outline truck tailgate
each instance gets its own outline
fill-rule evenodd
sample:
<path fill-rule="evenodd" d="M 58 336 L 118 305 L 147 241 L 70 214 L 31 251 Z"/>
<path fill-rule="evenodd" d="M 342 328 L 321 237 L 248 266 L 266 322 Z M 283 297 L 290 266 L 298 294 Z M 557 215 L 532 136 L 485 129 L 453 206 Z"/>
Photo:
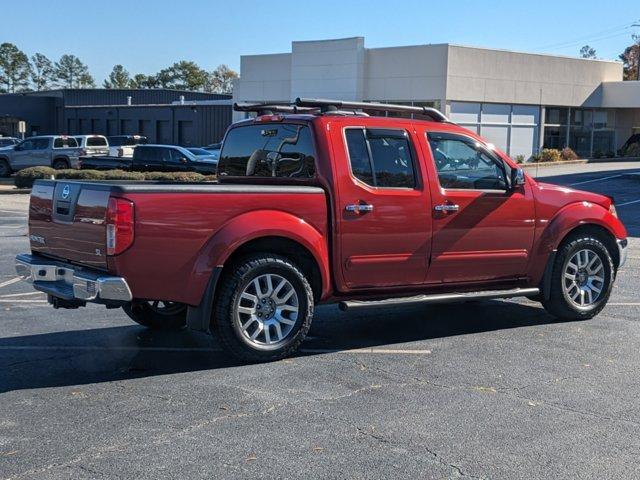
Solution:
<path fill-rule="evenodd" d="M 99 269 L 107 270 L 106 249 L 106 224 L 105 219 L 110 193 L 108 186 L 77 182 L 37 181 L 32 190 L 29 217 L 30 244 L 33 252 Z"/>

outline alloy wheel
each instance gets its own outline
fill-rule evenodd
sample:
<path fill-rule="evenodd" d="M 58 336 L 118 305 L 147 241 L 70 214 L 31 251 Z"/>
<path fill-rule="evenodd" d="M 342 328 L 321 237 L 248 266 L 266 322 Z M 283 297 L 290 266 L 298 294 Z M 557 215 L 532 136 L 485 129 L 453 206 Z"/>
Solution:
<path fill-rule="evenodd" d="M 597 253 L 590 249 L 582 249 L 575 253 L 568 261 L 565 266 L 563 277 L 563 289 L 565 294 L 570 301 L 580 308 L 588 308 L 592 306 L 596 303 L 605 287 L 605 271 L 604 264 L 601 258 Z"/>

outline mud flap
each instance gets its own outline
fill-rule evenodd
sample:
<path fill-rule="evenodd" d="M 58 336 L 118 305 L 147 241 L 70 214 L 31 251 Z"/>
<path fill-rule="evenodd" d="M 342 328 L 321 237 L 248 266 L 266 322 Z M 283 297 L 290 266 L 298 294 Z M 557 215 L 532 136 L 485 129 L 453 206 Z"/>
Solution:
<path fill-rule="evenodd" d="M 222 265 L 214 268 L 199 306 L 196 307 L 188 306 L 186 323 L 188 328 L 192 330 L 210 333 L 210 325 L 216 288 L 222 269 Z"/>
<path fill-rule="evenodd" d="M 542 292 L 542 296 L 544 300 L 549 300 L 551 292 L 551 284 L 553 272 L 553 269 L 557 252 L 557 249 L 555 249 L 550 252 L 548 260 L 545 269 L 542 282 L 541 288 Z"/>

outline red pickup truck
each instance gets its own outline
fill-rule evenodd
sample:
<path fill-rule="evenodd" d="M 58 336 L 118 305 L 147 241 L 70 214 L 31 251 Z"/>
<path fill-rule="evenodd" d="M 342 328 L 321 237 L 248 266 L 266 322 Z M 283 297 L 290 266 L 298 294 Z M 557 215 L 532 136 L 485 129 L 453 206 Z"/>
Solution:
<path fill-rule="evenodd" d="M 133 320 L 149 328 L 212 331 L 230 352 L 246 361 L 279 359 L 294 352 L 307 334 L 317 303 L 336 302 L 343 309 L 414 302 L 439 302 L 523 296 L 539 300 L 551 314 L 564 319 L 589 319 L 601 311 L 609 297 L 616 274 L 626 259 L 627 236 L 611 198 L 534 181 L 503 153 L 473 133 L 451 122 L 434 109 L 384 104 L 298 99 L 294 105 L 237 105 L 236 109 L 255 112 L 257 117 L 233 124 L 226 132 L 218 168 L 218 183 L 186 184 L 37 181 L 32 192 L 29 216 L 31 252 L 17 256 L 16 270 L 58 308 L 76 308 L 92 301 L 110 308 L 122 307 Z"/>

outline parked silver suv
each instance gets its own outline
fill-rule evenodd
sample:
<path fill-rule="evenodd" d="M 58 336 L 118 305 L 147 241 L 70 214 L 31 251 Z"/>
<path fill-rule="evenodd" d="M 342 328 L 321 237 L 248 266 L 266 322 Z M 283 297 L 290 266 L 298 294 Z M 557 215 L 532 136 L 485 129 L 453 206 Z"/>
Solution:
<path fill-rule="evenodd" d="M 56 169 L 73 168 L 79 168 L 78 161 L 81 151 L 75 138 L 67 136 L 34 136 L 26 139 L 16 145 L 0 148 L 0 177 L 6 177 L 12 173 L 25 168 L 37 166 L 50 166 Z"/>

